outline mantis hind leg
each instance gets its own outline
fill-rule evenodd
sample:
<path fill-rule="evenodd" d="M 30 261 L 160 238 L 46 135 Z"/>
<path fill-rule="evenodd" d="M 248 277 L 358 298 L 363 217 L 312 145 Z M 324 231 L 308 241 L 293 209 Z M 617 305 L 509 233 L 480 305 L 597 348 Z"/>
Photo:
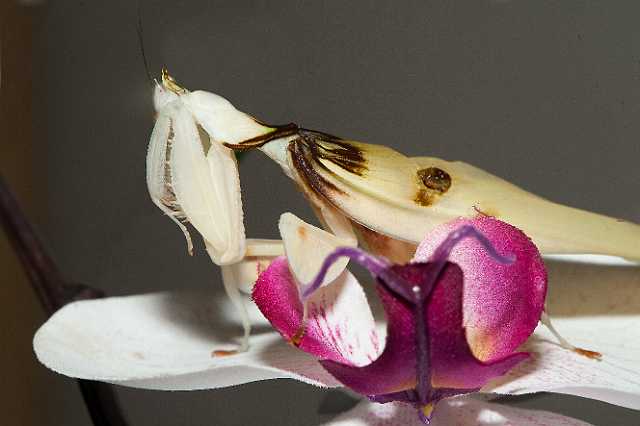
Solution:
<path fill-rule="evenodd" d="M 545 306 L 545 309 L 542 313 L 540 321 L 554 336 L 557 340 L 559 345 L 563 348 L 574 352 L 591 359 L 598 359 L 598 360 L 602 358 L 602 354 L 598 352 L 585 349 L 577 347 L 572 344 L 557 331 L 552 322 L 550 317 L 547 312 Z"/>

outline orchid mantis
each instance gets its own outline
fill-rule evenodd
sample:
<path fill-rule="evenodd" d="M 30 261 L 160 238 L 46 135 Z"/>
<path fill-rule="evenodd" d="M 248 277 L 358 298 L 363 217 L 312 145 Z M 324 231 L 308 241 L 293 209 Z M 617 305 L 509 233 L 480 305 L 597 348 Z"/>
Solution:
<path fill-rule="evenodd" d="M 336 247 L 361 245 L 374 254 L 383 255 L 395 262 L 404 263 L 411 259 L 424 236 L 436 227 L 461 217 L 492 216 L 520 228 L 533 240 L 543 255 L 583 254 L 612 256 L 640 262 L 640 225 L 553 203 L 468 164 L 429 157 L 408 157 L 387 147 L 346 140 L 320 132 L 304 129 L 294 125 L 270 126 L 237 109 L 227 100 L 217 95 L 201 91 L 191 92 L 179 86 L 164 69 L 161 82 L 156 85 L 154 101 L 158 116 L 149 146 L 147 161 L 147 180 L 151 199 L 184 231 L 190 253 L 193 247 L 185 223 L 190 223 L 203 237 L 206 249 L 214 263 L 222 267 L 225 289 L 243 315 L 245 338 L 240 349 L 246 349 L 249 330 L 247 315 L 237 288 L 248 290 L 268 261 L 284 251 L 294 262 L 294 275 L 303 282 L 319 270 L 322 256 L 303 256 L 305 245 L 284 247 L 274 241 L 250 240 L 248 248 L 244 231 L 238 171 L 232 150 L 259 149 L 279 165 L 310 201 L 328 233 L 323 236 L 327 252 Z M 286 233 L 293 219 L 285 217 L 279 226 Z M 261 258 L 254 257 L 247 250 L 261 253 Z M 333 272 L 338 275 L 346 261 Z M 553 330 L 545 313 L 542 318 Z"/>

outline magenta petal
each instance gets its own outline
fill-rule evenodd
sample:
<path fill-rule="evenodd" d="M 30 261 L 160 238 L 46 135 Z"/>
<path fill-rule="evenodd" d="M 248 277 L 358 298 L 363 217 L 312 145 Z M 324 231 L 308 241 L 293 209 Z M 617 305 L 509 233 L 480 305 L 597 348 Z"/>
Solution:
<path fill-rule="evenodd" d="M 462 271 L 456 264 L 455 268 L 449 267 L 448 274 L 444 274 L 433 290 L 427 309 L 428 327 L 431 344 L 430 349 L 430 354 L 432 374 L 432 386 L 439 388 L 467 389 L 480 388 L 491 379 L 504 374 L 518 363 L 529 356 L 525 353 L 517 353 L 508 355 L 502 359 L 485 362 L 478 360 L 472 352 L 467 340 L 468 328 L 463 328 L 463 298 Z"/>
<path fill-rule="evenodd" d="M 426 262 L 451 231 L 465 225 L 471 225 L 487 237 L 498 253 L 505 256 L 512 254 L 517 258 L 514 263 L 505 265 L 496 263 L 477 240 L 469 238 L 458 243 L 449 256 L 450 261 L 459 265 L 464 273 L 464 324 L 467 328 L 467 338 L 475 356 L 484 361 L 490 361 L 499 359 L 511 353 L 526 340 L 536 327 L 543 308 L 547 285 L 547 274 L 541 257 L 536 247 L 526 235 L 515 227 L 490 217 L 483 217 L 472 219 L 460 219 L 438 227 L 427 236 L 416 251 L 414 261 Z"/>
<path fill-rule="evenodd" d="M 467 343 L 462 322 L 462 295 L 463 289 L 462 272 L 458 266 L 448 262 L 427 299 L 425 312 L 429 341 L 428 365 L 424 369 L 430 377 L 430 399 L 436 401 L 443 397 L 480 389 L 489 379 L 503 374 L 527 356 L 527 354 L 515 354 L 494 362 L 484 363 L 474 357 Z M 322 365 L 337 379 L 357 392 L 384 399 L 384 394 L 394 394 L 391 398 L 399 398 L 399 392 L 410 391 L 401 400 L 412 401 L 411 391 L 417 386 L 416 368 L 417 356 L 415 307 L 400 296 L 391 292 L 382 284 L 378 284 L 377 288 L 386 313 L 388 323 L 387 344 L 379 358 L 369 365 L 359 368 L 331 361 L 323 361 Z M 429 293 L 430 276 L 437 266 L 433 264 L 412 264 L 404 266 L 393 266 L 392 271 L 406 280 L 409 286 L 417 285 L 423 288 L 425 295 Z M 429 401 L 415 401 L 423 404 Z"/>
<path fill-rule="evenodd" d="M 368 365 L 360 368 L 342 364 L 338 362 L 322 361 L 322 366 L 337 379 L 344 384 L 355 391 L 364 395 L 373 395 L 393 393 L 415 388 L 416 382 L 416 335 L 414 314 L 410 306 L 392 294 L 379 284 L 376 288 L 381 299 L 387 319 L 387 337 L 385 347 L 382 353 L 375 361 Z"/>
<path fill-rule="evenodd" d="M 331 360 L 350 365 L 361 365 L 368 364 L 379 355 L 381 349 L 373 317 L 361 287 L 355 278 L 348 271 L 344 271 L 335 281 L 318 289 L 308 300 L 308 317 L 303 330 L 303 308 L 297 283 L 290 271 L 285 257 L 279 257 L 260 275 L 254 287 L 252 297 L 259 309 L 284 338 L 304 351 L 322 359 Z"/>

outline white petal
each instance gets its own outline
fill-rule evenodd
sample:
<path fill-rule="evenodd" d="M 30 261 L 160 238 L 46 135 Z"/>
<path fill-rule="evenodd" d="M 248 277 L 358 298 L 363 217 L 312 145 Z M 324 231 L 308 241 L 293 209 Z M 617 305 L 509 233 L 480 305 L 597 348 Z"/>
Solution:
<path fill-rule="evenodd" d="M 432 419 L 431 426 L 467 425 L 482 426 L 590 426 L 587 422 L 544 411 L 520 409 L 483 401 L 468 397 L 459 397 L 441 401 L 437 406 Z M 397 426 L 424 426 L 418 419 L 415 408 L 405 404 L 390 403 L 386 404 L 379 404 L 363 401 L 349 411 L 342 414 L 324 425 L 329 426 L 369 426 L 374 425 Z"/>
<path fill-rule="evenodd" d="M 213 298 L 210 294 L 158 293 L 154 294 L 83 301 L 69 304 L 57 312 L 39 329 L 34 338 L 34 349 L 39 360 L 48 367 L 66 376 L 110 382 L 131 387 L 167 390 L 188 390 L 218 388 L 254 381 L 278 378 L 292 378 L 320 386 L 338 384 L 320 366 L 314 358 L 285 343 L 280 336 L 270 328 L 251 303 L 254 334 L 251 338 L 250 351 L 230 356 L 212 356 L 212 350 L 237 349 L 232 339 L 239 335 L 239 326 L 231 318 L 235 318 L 235 310 L 226 298 Z"/>
<path fill-rule="evenodd" d="M 318 289 L 309 299 L 307 303 L 308 309 L 309 329 L 313 329 L 313 333 L 324 337 L 324 342 L 352 364 L 358 366 L 368 365 L 381 354 L 386 337 L 386 330 L 377 330 L 375 322 L 366 296 L 360 283 L 348 270 L 344 270 L 338 277 L 329 284 Z"/>
<path fill-rule="evenodd" d="M 575 263 L 583 263 L 596 265 L 613 266 L 639 266 L 640 263 L 628 260 L 620 257 L 614 256 L 591 254 L 560 254 L 556 255 L 543 255 L 544 259 L 553 261 Z"/>
<path fill-rule="evenodd" d="M 209 152 L 205 155 L 201 137 L 191 113 L 179 103 L 172 115 L 175 136 L 171 151 L 171 167 L 173 188 L 177 199 L 188 220 L 201 234 L 207 244 L 207 249 L 216 264 L 228 264 L 240 260 L 244 254 L 244 246 L 245 240 L 237 165 L 233 153 L 225 147 L 214 143 L 210 144 Z"/>
<path fill-rule="evenodd" d="M 314 279 L 326 257 L 338 247 L 345 246 L 355 246 L 355 239 L 340 238 L 303 221 L 291 213 L 285 213 L 280 216 L 279 227 L 289 265 L 295 277 L 300 284 L 308 284 Z M 342 258 L 332 265 L 324 279 L 323 284 L 331 282 L 344 270 L 348 262 L 348 258 Z"/>
<path fill-rule="evenodd" d="M 171 182 L 167 182 L 167 157 L 166 159 L 167 146 L 171 133 L 172 120 L 169 114 L 174 110 L 171 106 L 160 110 L 149 143 L 146 162 L 146 175 L 148 190 L 151 198 L 155 205 L 158 207 L 177 224 L 184 234 L 187 241 L 188 253 L 192 253 L 193 247 L 190 235 L 186 227 L 177 219 L 178 211 L 170 209 L 165 203 L 171 201 L 172 197 L 167 186 Z"/>
<path fill-rule="evenodd" d="M 251 239 L 247 239 L 245 257 L 239 262 L 225 266 L 233 281 L 240 290 L 246 293 L 250 293 L 257 278 L 268 267 L 272 260 L 279 256 L 284 255 L 284 248 L 281 240 Z"/>
<path fill-rule="evenodd" d="M 571 343 L 583 348 L 600 352 L 604 355 L 600 362 L 560 348 L 545 327 L 538 327 L 534 335 L 522 349 L 533 353 L 532 359 L 524 362 L 485 389 L 490 392 L 520 394 L 542 391 L 565 393 L 597 399 L 625 407 L 640 409 L 640 268 L 607 268 L 588 265 L 564 264 L 557 263 L 550 266 L 549 309 L 556 327 Z"/>

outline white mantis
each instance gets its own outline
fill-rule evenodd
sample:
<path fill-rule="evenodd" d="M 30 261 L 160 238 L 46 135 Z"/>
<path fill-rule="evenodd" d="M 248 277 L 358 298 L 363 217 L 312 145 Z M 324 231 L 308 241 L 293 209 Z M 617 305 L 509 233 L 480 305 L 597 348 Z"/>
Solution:
<path fill-rule="evenodd" d="M 184 231 L 190 253 L 193 247 L 186 224 L 190 223 L 202 236 L 208 253 L 214 263 L 221 266 L 226 291 L 241 313 L 245 332 L 240 351 L 247 349 L 250 329 L 248 317 L 238 287 L 250 288 L 260 267 L 266 266 L 271 258 L 286 252 L 294 274 L 301 282 L 306 282 L 319 268 L 325 254 L 338 246 L 361 244 L 370 251 L 387 256 L 395 261 L 407 261 L 424 235 L 433 227 L 456 218 L 488 214 L 521 228 L 532 238 L 543 254 L 601 254 L 640 262 L 640 225 L 560 205 L 538 197 L 471 165 L 428 157 L 407 157 L 387 147 L 350 141 L 295 126 L 269 126 L 238 110 L 227 100 L 217 95 L 202 91 L 191 92 L 181 87 L 163 70 L 161 83 L 156 83 L 154 102 L 158 114 L 147 157 L 147 181 L 151 199 Z M 245 239 L 239 177 L 233 149 L 241 150 L 258 148 L 276 162 L 306 195 L 328 232 L 309 229 L 324 246 L 313 256 L 304 256 L 309 249 L 303 242 L 285 238 L 284 246 L 278 241 Z M 292 216 L 283 215 L 280 224 L 281 235 L 286 236 L 303 226 Z M 337 266 L 330 276 L 340 274 L 346 263 Z M 565 346 L 571 346 L 558 335 Z M 542 318 L 550 326 L 547 315 Z"/>

